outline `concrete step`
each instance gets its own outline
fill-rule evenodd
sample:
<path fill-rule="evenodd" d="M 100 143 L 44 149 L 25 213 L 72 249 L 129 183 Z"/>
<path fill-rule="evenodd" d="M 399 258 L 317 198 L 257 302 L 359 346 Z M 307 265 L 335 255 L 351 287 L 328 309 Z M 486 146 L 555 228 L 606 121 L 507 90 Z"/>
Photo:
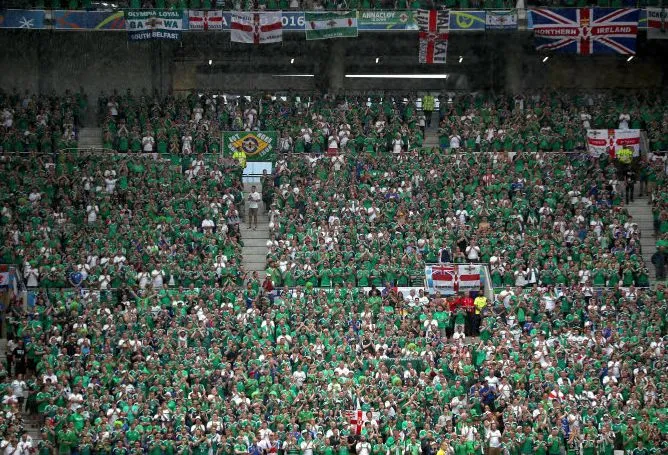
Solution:
<path fill-rule="evenodd" d="M 268 240 L 270 237 L 270 232 L 268 227 L 258 226 L 258 230 L 247 229 L 245 225 L 241 231 L 241 238 L 245 243 L 247 239 L 261 239 Z"/>
<path fill-rule="evenodd" d="M 249 255 L 266 255 L 267 249 L 266 245 L 262 244 L 257 246 L 249 246 L 247 242 L 244 247 L 242 249 L 242 253 L 243 257 L 247 257 Z M 258 239 L 252 239 L 255 240 L 260 240 Z"/>
<path fill-rule="evenodd" d="M 255 254 L 244 254 L 243 257 L 243 263 L 264 263 L 266 260 L 266 251 L 265 253 Z"/>
<path fill-rule="evenodd" d="M 625 206 L 626 210 L 633 218 L 633 222 L 637 223 L 640 230 L 640 241 L 641 255 L 646 266 L 650 271 L 654 271 L 651 262 L 651 257 L 654 253 L 656 249 L 653 225 L 653 217 L 651 207 L 648 203 L 648 197 L 636 197 L 633 202 Z M 638 194 L 638 187 L 636 187 L 636 194 Z"/>

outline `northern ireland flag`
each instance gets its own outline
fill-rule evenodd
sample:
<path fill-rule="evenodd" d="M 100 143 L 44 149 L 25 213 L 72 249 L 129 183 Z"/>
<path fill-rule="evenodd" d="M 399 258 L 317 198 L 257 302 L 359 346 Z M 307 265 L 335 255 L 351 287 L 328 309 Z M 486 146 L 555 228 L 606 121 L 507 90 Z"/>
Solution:
<path fill-rule="evenodd" d="M 607 153 L 612 159 L 616 159 L 616 153 L 623 148 L 629 149 L 633 151 L 633 156 L 636 157 L 640 155 L 640 142 L 641 130 L 637 129 L 591 129 L 587 131 L 587 145 L 591 156 L 598 157 Z"/>
<path fill-rule="evenodd" d="M 634 55 L 636 51 L 636 41 L 638 29 L 639 9 L 589 8 L 574 8 L 548 9 L 540 8 L 531 10 L 531 17 L 537 50 L 573 53 L 584 55 L 599 54 L 611 54 Z"/>
<path fill-rule="evenodd" d="M 480 266 L 478 265 L 464 264 L 466 265 L 459 265 L 457 272 L 457 286 L 458 290 L 462 290 L 477 289 L 480 287 Z"/>
<path fill-rule="evenodd" d="M 212 10 L 208 11 L 200 10 L 189 10 L 189 30 L 201 31 L 216 30 L 223 30 L 224 19 L 222 10 Z"/>
<path fill-rule="evenodd" d="M 256 12 L 235 12 L 231 13 L 231 41 L 234 42 L 254 44 L 277 43 L 282 41 L 282 14 L 279 10 L 274 12 L 264 12 L 260 13 Z"/>
<path fill-rule="evenodd" d="M 449 34 L 449 10 L 418 10 L 416 14 L 416 19 L 418 26 L 419 34 L 419 63 L 434 64 L 446 64 L 447 49 Z"/>
<path fill-rule="evenodd" d="M 354 431 L 358 435 L 360 434 L 363 427 L 364 419 L 364 412 L 360 409 L 352 410 L 345 412 L 350 424 L 351 431 Z"/>
<path fill-rule="evenodd" d="M 668 10 L 664 8 L 647 8 L 647 35 L 648 39 L 668 39 Z"/>

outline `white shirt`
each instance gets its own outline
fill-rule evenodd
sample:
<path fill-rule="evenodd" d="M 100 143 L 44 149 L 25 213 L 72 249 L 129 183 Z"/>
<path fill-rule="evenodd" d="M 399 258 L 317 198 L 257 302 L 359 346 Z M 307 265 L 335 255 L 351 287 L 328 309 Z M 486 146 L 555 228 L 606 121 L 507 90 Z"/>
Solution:
<path fill-rule="evenodd" d="M 151 136 L 145 136 L 142 140 L 143 147 L 143 151 L 146 152 L 152 152 L 153 150 L 153 145 L 155 142 L 154 138 Z"/>
<path fill-rule="evenodd" d="M 303 455 L 313 455 L 313 450 L 314 444 L 313 440 L 309 440 L 311 441 L 303 441 L 300 446 Z"/>
<path fill-rule="evenodd" d="M 257 209 L 259 206 L 259 201 L 261 200 L 261 196 L 259 192 L 255 191 L 256 192 L 251 192 L 249 195 L 249 208 L 253 209 Z"/>
<path fill-rule="evenodd" d="M 477 246 L 468 246 L 466 249 L 467 258 L 470 260 L 478 260 L 480 251 L 480 248 Z"/>
<path fill-rule="evenodd" d="M 499 448 L 501 444 L 500 440 L 502 435 L 500 431 L 498 429 L 494 430 L 489 430 L 487 434 L 487 438 L 489 443 L 490 448 Z"/>
<path fill-rule="evenodd" d="M 362 442 L 358 442 L 356 445 L 356 451 L 358 455 L 369 455 L 371 450 L 371 445 L 368 441 L 364 441 Z"/>

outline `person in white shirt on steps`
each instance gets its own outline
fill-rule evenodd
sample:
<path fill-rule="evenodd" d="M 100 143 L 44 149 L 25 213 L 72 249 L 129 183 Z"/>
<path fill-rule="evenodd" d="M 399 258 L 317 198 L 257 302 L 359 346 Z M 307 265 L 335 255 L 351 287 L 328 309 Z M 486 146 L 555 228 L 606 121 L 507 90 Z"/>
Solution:
<path fill-rule="evenodd" d="M 251 229 L 252 226 L 255 231 L 257 228 L 257 218 L 259 206 L 259 202 L 262 200 L 261 194 L 257 191 L 256 186 L 252 186 L 251 191 L 248 196 L 249 212 L 248 229 Z"/>

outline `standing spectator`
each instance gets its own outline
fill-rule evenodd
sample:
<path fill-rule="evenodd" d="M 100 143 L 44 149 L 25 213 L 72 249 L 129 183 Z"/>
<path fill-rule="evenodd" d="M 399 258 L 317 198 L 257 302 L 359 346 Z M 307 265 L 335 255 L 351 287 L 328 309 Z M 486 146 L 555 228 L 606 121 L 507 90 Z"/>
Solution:
<path fill-rule="evenodd" d="M 26 365 L 27 355 L 23 340 L 19 339 L 17 345 L 12 352 L 13 356 L 13 360 L 15 364 L 15 371 L 18 377 L 22 377 L 26 372 Z"/>
<path fill-rule="evenodd" d="M 651 260 L 652 264 L 655 266 L 656 274 L 656 280 L 665 280 L 666 278 L 665 264 L 666 260 L 666 254 L 663 246 L 660 246 L 656 252 L 652 255 Z"/>
<path fill-rule="evenodd" d="M 259 206 L 259 202 L 263 199 L 259 192 L 257 192 L 256 186 L 252 186 L 251 191 L 248 196 L 249 209 L 248 214 L 249 212 L 248 229 L 254 228 L 252 230 L 257 230 L 257 217 Z"/>
<path fill-rule="evenodd" d="M 501 451 L 501 439 L 502 435 L 500 431 L 497 426 L 497 422 L 492 422 L 491 428 L 487 429 L 485 436 L 487 444 L 489 448 L 489 455 L 500 455 Z"/>
<path fill-rule="evenodd" d="M 423 97 L 422 102 L 422 107 L 424 114 L 426 118 L 426 126 L 430 128 L 432 120 L 432 116 L 435 106 L 435 99 L 433 95 L 428 94 Z"/>

